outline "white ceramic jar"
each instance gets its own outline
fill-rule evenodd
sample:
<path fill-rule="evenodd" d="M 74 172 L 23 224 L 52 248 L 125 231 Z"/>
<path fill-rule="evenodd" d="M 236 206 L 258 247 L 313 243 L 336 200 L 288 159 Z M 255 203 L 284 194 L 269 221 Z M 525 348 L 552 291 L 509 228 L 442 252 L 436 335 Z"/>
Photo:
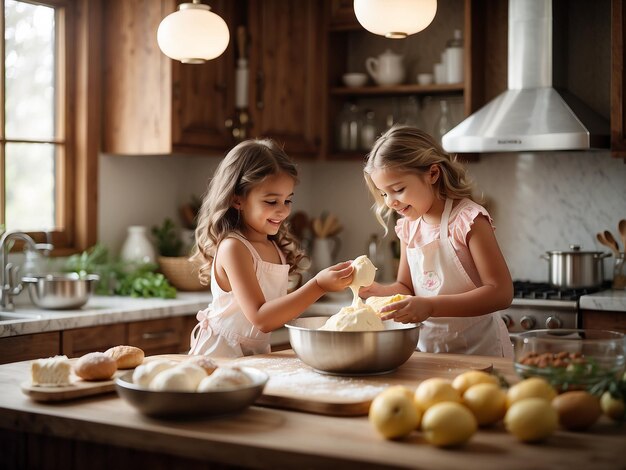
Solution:
<path fill-rule="evenodd" d="M 131 262 L 148 263 L 156 263 L 156 252 L 147 234 L 147 228 L 144 226 L 128 226 L 128 233 L 123 245 L 120 256 L 122 260 Z"/>

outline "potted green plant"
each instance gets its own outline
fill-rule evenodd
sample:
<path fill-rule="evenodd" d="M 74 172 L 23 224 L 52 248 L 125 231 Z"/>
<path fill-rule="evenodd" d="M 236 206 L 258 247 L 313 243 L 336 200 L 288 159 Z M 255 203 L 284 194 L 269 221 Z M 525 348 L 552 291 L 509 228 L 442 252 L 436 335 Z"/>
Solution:
<path fill-rule="evenodd" d="M 193 291 L 208 290 L 209 287 L 201 284 L 198 277 L 198 267 L 191 262 L 184 252 L 184 244 L 180 236 L 178 228 L 171 219 L 166 218 L 161 225 L 152 227 L 152 234 L 156 241 L 156 246 L 158 254 L 157 260 L 161 271 L 174 287 L 182 291 Z"/>

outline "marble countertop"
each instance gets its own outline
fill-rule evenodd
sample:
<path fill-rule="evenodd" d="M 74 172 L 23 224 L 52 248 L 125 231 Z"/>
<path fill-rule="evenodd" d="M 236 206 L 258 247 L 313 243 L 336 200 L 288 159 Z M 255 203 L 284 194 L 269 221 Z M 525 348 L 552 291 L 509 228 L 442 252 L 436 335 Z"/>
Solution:
<path fill-rule="evenodd" d="M 127 322 L 147 320 L 195 314 L 199 310 L 206 308 L 213 296 L 208 292 L 179 292 L 176 299 L 138 298 L 115 296 L 93 296 L 82 309 L 68 310 L 45 310 L 37 308 L 30 304 L 17 305 L 15 310 L 11 312 L 0 311 L 0 337 L 4 337 L 55 331 Z M 303 316 L 329 316 L 337 312 L 341 307 L 349 304 L 352 297 L 343 293 L 327 295 L 307 309 Z"/>
<path fill-rule="evenodd" d="M 579 305 L 581 309 L 590 310 L 626 312 L 626 290 L 614 290 L 610 289 L 610 290 L 603 291 L 588 295 L 581 296 L 579 300 Z"/>

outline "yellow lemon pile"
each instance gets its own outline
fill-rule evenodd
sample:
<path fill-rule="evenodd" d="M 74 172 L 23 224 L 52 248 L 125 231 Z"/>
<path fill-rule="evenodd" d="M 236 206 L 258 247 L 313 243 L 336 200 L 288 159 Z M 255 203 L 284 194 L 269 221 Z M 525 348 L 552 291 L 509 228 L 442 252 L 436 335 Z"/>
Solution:
<path fill-rule="evenodd" d="M 420 431 L 427 442 L 440 447 L 452 447 L 464 444 L 473 436 L 479 427 L 490 426 L 503 421 L 505 429 L 522 442 L 535 442 L 543 440 L 552 435 L 559 425 L 570 430 L 583 431 L 595 423 L 602 413 L 614 419 L 621 419 L 624 415 L 624 403 L 606 394 L 600 400 L 586 391 L 571 391 L 558 395 L 551 385 L 542 378 L 528 378 L 507 389 L 501 388 L 498 378 L 485 372 L 472 370 L 462 373 L 451 381 L 443 378 L 430 378 L 420 383 L 414 392 L 403 386 L 394 386 L 385 390 L 374 399 L 369 411 L 369 421 L 380 434 L 387 439 L 396 439 L 404 437 L 416 430 Z"/>

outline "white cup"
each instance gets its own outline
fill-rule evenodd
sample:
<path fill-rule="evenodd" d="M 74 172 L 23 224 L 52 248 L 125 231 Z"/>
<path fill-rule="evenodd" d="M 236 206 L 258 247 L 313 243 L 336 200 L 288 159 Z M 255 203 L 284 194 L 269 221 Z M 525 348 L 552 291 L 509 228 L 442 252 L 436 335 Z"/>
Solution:
<path fill-rule="evenodd" d="M 433 82 L 433 74 L 429 73 L 421 73 L 417 75 L 417 81 L 419 85 L 431 85 Z"/>

